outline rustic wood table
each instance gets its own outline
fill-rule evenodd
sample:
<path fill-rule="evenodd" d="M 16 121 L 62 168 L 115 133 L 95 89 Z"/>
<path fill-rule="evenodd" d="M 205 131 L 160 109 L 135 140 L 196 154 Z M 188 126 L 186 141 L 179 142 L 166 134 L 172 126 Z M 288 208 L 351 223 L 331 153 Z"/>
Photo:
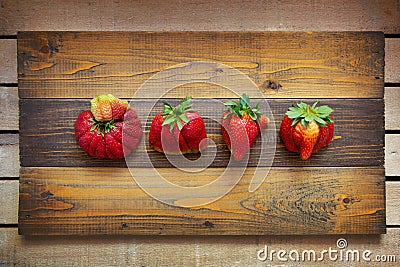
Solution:
<path fill-rule="evenodd" d="M 233 1 L 190 1 L 146 2 L 112 1 L 108 3 L 87 1 L 74 2 L 64 1 L 16 1 L 6 0 L 0 2 L 0 158 L 0 195 L 0 203 L 2 207 L 0 214 L 0 266 L 153 266 L 157 265 L 174 266 L 250 266 L 283 263 L 276 260 L 263 262 L 257 259 L 257 251 L 267 245 L 274 249 L 312 249 L 319 251 L 336 246 L 337 238 L 346 238 L 349 249 L 372 250 L 374 255 L 395 255 L 400 262 L 400 131 L 399 115 L 400 87 L 400 4 L 396 0 L 378 1 L 321 1 L 318 5 L 311 1 L 271 3 L 264 1 L 251 2 Z M 374 109 L 380 102 L 379 87 L 374 86 L 380 78 L 384 78 L 385 130 L 385 147 L 386 235 L 304 235 L 290 236 L 286 235 L 268 236 L 263 235 L 215 236 L 160 236 L 156 235 L 144 236 L 50 237 L 31 237 L 18 235 L 18 208 L 20 184 L 27 177 L 40 177 L 40 170 L 62 160 L 63 155 L 46 158 L 41 157 L 33 158 L 26 157 L 27 147 L 19 147 L 20 131 L 19 118 L 32 104 L 39 108 L 45 101 L 40 98 L 64 98 L 65 90 L 54 91 L 52 95 L 38 95 L 22 82 L 18 91 L 18 74 L 23 74 L 23 66 L 17 66 L 17 33 L 21 31 L 239 31 L 296 31 L 302 34 L 306 32 L 359 31 L 363 32 L 380 31 L 384 33 L 385 54 L 384 59 L 384 76 L 377 76 L 375 81 L 359 79 L 358 83 L 371 89 L 357 91 L 343 80 L 341 97 L 353 98 Z M 359 161 L 348 163 L 344 157 L 341 166 L 373 166 L 366 156 Z M 359 150 L 375 158 L 380 154 L 371 146 L 360 146 Z M 335 94 L 329 95 L 332 91 L 327 90 L 314 93 L 316 98 L 335 98 Z M 304 84 L 304 90 L 299 91 L 294 99 L 305 97 L 309 94 Z M 331 266 L 332 262 L 327 259 L 322 262 L 309 264 Z M 285 158 L 278 157 L 277 166 L 285 166 Z M 48 148 L 43 144 L 33 148 L 43 152 Z M 78 95 L 77 98 L 90 98 L 91 95 Z M 397 263 L 386 263 L 386 266 L 397 266 Z M 345 139 L 340 145 L 349 147 Z M 381 114 L 371 114 L 373 120 Z M 46 228 L 42 226 L 40 232 L 45 234 Z M 382 228 L 376 227 L 375 233 L 381 232 Z M 21 127 L 21 138 L 26 131 Z M 360 98 L 373 98 L 372 102 Z M 360 229 L 352 224 L 351 229 Z M 349 57 L 353 46 L 349 46 Z M 317 166 L 311 162 L 309 168 Z M 88 94 L 84 89 L 79 93 Z M 357 66 L 361 62 L 352 62 Z M 28 139 L 21 139 L 26 144 Z M 114 168 L 120 167 L 117 162 Z M 303 263 L 291 262 L 295 265 Z"/>

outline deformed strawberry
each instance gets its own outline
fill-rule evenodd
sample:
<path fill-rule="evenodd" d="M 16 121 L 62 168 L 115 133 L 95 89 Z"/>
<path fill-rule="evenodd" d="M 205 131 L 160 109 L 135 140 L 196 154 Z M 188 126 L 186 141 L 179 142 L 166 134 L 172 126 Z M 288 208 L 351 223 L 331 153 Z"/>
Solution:
<path fill-rule="evenodd" d="M 321 148 L 330 144 L 333 138 L 334 130 L 334 125 L 332 115 L 333 109 L 328 106 L 323 106 L 317 107 L 318 102 L 316 102 L 311 106 L 302 102 L 300 102 L 288 109 L 281 123 L 280 130 L 280 136 L 287 150 L 293 152 L 300 152 L 301 159 L 305 160 L 309 158 L 313 152 L 318 152 Z"/>
<path fill-rule="evenodd" d="M 231 108 L 223 114 L 221 122 L 221 129 L 223 138 L 228 148 L 232 152 L 235 159 L 239 161 L 244 157 L 254 143 L 260 130 L 266 127 L 269 122 L 269 119 L 259 111 L 258 104 L 254 107 L 250 107 L 250 100 L 249 95 L 243 94 L 239 101 L 229 101 L 223 104 Z"/>
<path fill-rule="evenodd" d="M 136 149 L 142 135 L 142 130 L 140 121 L 134 109 L 128 106 L 127 102 L 119 99 L 111 95 L 102 95 L 91 100 L 91 110 L 86 110 L 80 113 L 74 126 L 75 130 L 75 136 L 81 148 L 89 155 L 101 159 L 105 158 L 114 159 L 123 158 Z M 126 127 L 124 131 L 124 142 L 122 141 L 123 137 L 123 127 Z M 97 117 L 93 114 L 96 113 Z"/>
<path fill-rule="evenodd" d="M 164 111 L 157 114 L 152 122 L 149 134 L 149 141 L 155 150 L 168 154 L 191 153 L 197 153 L 207 147 L 205 124 L 201 116 L 196 112 L 190 109 L 192 108 L 190 103 L 191 97 L 190 96 L 181 100 L 180 104 L 173 108 L 168 102 L 164 100 Z"/>

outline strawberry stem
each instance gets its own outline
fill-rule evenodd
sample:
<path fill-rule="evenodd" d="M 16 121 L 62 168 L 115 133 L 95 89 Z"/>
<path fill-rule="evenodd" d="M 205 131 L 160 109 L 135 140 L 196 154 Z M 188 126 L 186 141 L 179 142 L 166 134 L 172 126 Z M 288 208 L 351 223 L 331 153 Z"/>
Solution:
<path fill-rule="evenodd" d="M 190 102 L 192 98 L 191 96 L 187 96 L 180 101 L 180 104 L 175 107 L 172 107 L 167 101 L 163 100 L 164 106 L 164 112 L 160 115 L 164 117 L 165 117 L 163 122 L 162 125 L 170 125 L 170 131 L 172 132 L 176 124 L 178 128 L 181 131 L 185 123 L 189 123 L 189 119 L 186 115 L 185 113 L 191 111 L 192 106 Z"/>
<path fill-rule="evenodd" d="M 97 129 L 98 134 L 100 134 L 104 137 L 105 134 L 110 132 L 113 128 L 117 128 L 113 120 L 105 122 L 99 121 L 98 122 L 95 118 L 91 118 L 88 120 L 94 124 L 91 126 L 90 131 L 93 131 Z"/>
<path fill-rule="evenodd" d="M 255 107 L 251 107 L 250 103 L 250 99 L 248 95 L 247 94 L 243 94 L 239 100 L 240 101 L 228 101 L 223 104 L 229 107 L 231 112 L 227 114 L 222 119 L 226 119 L 235 114 L 237 114 L 241 118 L 244 114 L 248 114 L 251 118 L 252 120 L 257 121 L 263 114 L 260 112 L 258 103 Z"/>
<path fill-rule="evenodd" d="M 301 102 L 294 105 L 287 110 L 286 115 L 293 120 L 292 122 L 292 126 L 296 124 L 299 120 L 305 128 L 311 121 L 315 121 L 321 126 L 325 126 L 323 125 L 330 123 L 334 123 L 330 116 L 333 111 L 333 109 L 326 105 L 317 107 L 318 101 L 311 106 L 305 103 Z"/>

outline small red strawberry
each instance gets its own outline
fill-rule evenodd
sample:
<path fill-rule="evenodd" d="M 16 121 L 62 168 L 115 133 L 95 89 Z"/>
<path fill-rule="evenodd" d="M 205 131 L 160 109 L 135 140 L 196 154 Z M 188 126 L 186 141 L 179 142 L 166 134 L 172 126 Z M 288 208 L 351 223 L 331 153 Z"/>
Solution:
<path fill-rule="evenodd" d="M 75 135 L 79 145 L 87 154 L 101 159 L 105 158 L 114 159 L 123 158 L 137 148 L 142 134 L 141 123 L 134 109 L 127 106 L 127 102 L 119 99 L 111 95 L 95 97 L 91 102 L 92 110 L 86 110 L 80 113 L 74 126 L 75 130 Z M 93 110 L 99 117 L 94 117 Z M 122 141 L 124 132 L 124 142 Z M 105 118 L 111 118 L 108 120 Z"/>
<path fill-rule="evenodd" d="M 197 153 L 207 147 L 205 126 L 202 117 L 196 112 L 191 110 L 191 105 L 190 103 L 191 97 L 187 97 L 180 101 L 179 105 L 174 108 L 167 101 L 163 101 L 164 105 L 164 111 L 157 114 L 153 120 L 152 123 L 149 134 L 149 141 L 155 150 L 169 154 L 188 153 Z M 206 140 L 201 142 L 204 138 Z"/>
<path fill-rule="evenodd" d="M 230 108 L 230 110 L 224 113 L 221 122 L 221 129 L 223 138 L 227 146 L 231 151 L 235 159 L 239 161 L 244 157 L 254 143 L 260 130 L 266 127 L 269 122 L 268 118 L 259 111 L 258 105 L 252 108 L 250 105 L 250 100 L 247 94 L 243 94 L 239 101 L 229 101 L 224 104 Z"/>
<path fill-rule="evenodd" d="M 300 152 L 301 159 L 305 160 L 309 158 L 313 152 L 318 152 L 321 148 L 330 144 L 333 138 L 334 129 L 334 125 L 331 114 L 334 110 L 328 106 L 323 106 L 317 107 L 318 102 L 316 102 L 311 106 L 302 102 L 290 107 L 283 119 L 280 128 L 280 136 L 288 151 L 295 152 Z"/>

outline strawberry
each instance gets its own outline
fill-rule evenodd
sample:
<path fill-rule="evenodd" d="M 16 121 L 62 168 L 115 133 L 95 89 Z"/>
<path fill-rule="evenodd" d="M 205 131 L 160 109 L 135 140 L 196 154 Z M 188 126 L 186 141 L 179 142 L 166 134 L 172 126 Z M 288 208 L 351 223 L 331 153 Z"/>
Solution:
<path fill-rule="evenodd" d="M 127 106 L 127 102 L 119 99 L 111 95 L 99 96 L 91 100 L 91 110 L 86 110 L 80 113 L 74 125 L 75 131 L 75 136 L 81 148 L 89 155 L 101 159 L 105 158 L 114 159 L 123 158 L 131 153 L 138 145 L 142 134 L 141 123 L 134 109 Z M 123 131 L 124 133 L 124 143 L 123 140 Z M 98 118 L 94 115 L 95 112 Z"/>
<path fill-rule="evenodd" d="M 282 121 L 280 128 L 280 136 L 287 150 L 293 152 L 299 152 L 301 159 L 306 160 L 310 157 L 312 153 L 320 150 L 321 148 L 330 144 L 333 138 L 334 128 L 333 118 L 331 114 L 334 110 L 328 106 L 323 106 L 317 107 L 318 102 L 316 102 L 311 106 L 302 102 L 301 102 L 289 108 Z"/>
<path fill-rule="evenodd" d="M 239 101 L 229 101 L 223 104 L 231 108 L 223 114 L 221 122 L 221 130 L 223 138 L 228 148 L 232 153 L 235 159 L 239 161 L 244 157 L 254 143 L 260 130 L 266 127 L 269 122 L 269 119 L 259 111 L 258 105 L 252 108 L 250 105 L 250 100 L 247 94 L 243 94 Z"/>
<path fill-rule="evenodd" d="M 187 97 L 182 99 L 179 105 L 173 108 L 167 101 L 163 101 L 164 105 L 164 111 L 157 114 L 152 122 L 149 134 L 149 141 L 155 150 L 169 154 L 188 153 L 197 153 L 207 147 L 207 142 L 201 142 L 202 140 L 207 138 L 204 121 L 200 115 L 196 112 L 191 110 L 191 105 L 190 103 L 191 97 Z"/>

